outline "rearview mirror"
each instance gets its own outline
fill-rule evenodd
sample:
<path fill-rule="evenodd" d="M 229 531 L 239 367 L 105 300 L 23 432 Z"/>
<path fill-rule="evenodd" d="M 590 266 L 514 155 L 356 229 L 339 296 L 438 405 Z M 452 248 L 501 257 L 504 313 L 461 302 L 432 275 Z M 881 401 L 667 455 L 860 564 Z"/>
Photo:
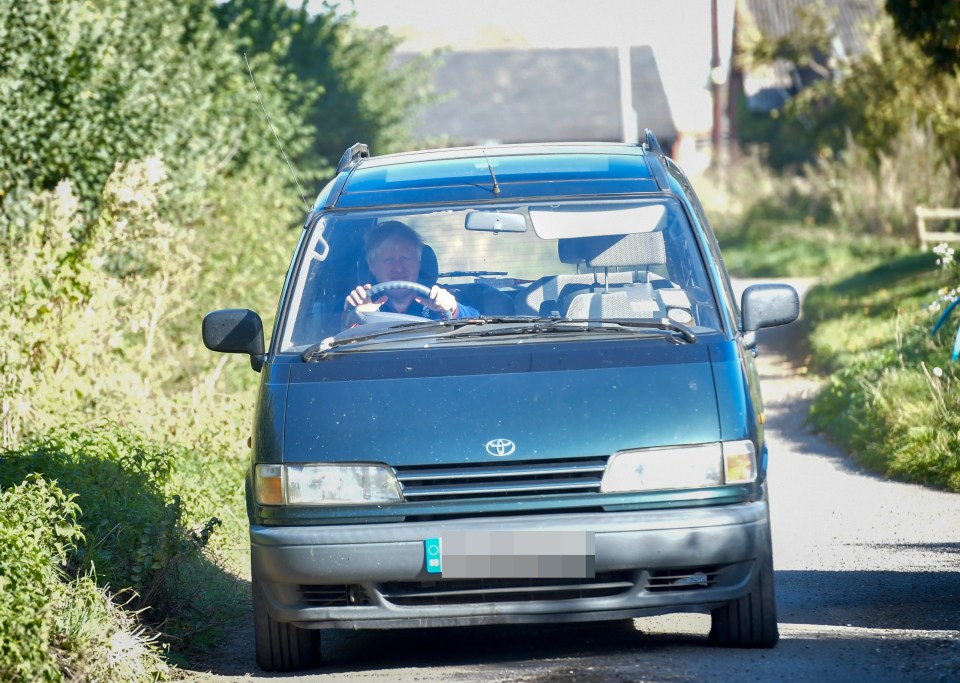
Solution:
<path fill-rule="evenodd" d="M 497 233 L 502 232 L 519 233 L 526 232 L 527 228 L 526 218 L 523 214 L 498 211 L 471 211 L 466 214 L 465 226 L 467 230 L 492 232 Z"/>

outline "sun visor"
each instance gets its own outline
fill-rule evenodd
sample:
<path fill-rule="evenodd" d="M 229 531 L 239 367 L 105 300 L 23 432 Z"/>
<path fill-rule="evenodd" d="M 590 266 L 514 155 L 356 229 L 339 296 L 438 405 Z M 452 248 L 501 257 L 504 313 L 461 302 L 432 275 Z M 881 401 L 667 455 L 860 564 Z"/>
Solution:
<path fill-rule="evenodd" d="M 528 212 L 536 234 L 543 239 L 553 239 L 592 236 L 617 235 L 652 232 L 663 226 L 667 218 L 667 206 L 662 203 L 653 204 L 611 207 L 594 205 L 556 205 L 549 207 L 531 207 Z"/>

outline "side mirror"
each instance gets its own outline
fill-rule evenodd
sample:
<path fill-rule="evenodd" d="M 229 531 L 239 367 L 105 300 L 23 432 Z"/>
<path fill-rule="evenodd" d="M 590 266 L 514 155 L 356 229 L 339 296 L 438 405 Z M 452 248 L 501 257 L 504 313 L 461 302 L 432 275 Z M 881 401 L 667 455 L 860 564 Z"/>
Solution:
<path fill-rule="evenodd" d="M 757 284 L 746 288 L 741 298 L 742 329 L 743 333 L 752 333 L 759 329 L 787 324 L 796 320 L 800 312 L 799 296 L 793 286 L 780 284 Z"/>
<path fill-rule="evenodd" d="M 265 360 L 263 326 L 262 321 L 258 314 L 248 309 L 225 309 L 208 313 L 204 318 L 202 324 L 202 335 L 205 346 L 210 350 L 227 353 L 242 353 L 250 355 L 252 368 L 259 372 L 262 368 Z"/>

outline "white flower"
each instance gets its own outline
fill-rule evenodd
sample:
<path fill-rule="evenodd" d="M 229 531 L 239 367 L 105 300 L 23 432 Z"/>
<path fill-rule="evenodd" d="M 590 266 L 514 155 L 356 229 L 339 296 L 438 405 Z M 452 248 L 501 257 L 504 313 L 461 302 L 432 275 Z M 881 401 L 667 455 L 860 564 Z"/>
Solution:
<path fill-rule="evenodd" d="M 155 155 L 146 159 L 143 163 L 145 177 L 150 185 L 155 186 L 165 180 L 167 176 L 165 165 L 160 155 Z"/>
<path fill-rule="evenodd" d="M 118 201 L 124 204 L 128 204 L 133 203 L 136 198 L 136 194 L 133 188 L 123 185 L 117 189 L 116 194 Z"/>
<path fill-rule="evenodd" d="M 933 252 L 938 255 L 937 264 L 944 268 L 948 267 L 954 262 L 955 250 L 946 243 L 942 242 L 933 248 Z"/>
<path fill-rule="evenodd" d="M 938 378 L 941 378 L 943 374 L 943 370 L 939 367 L 934 367 L 932 371 L 934 375 Z"/>
<path fill-rule="evenodd" d="M 54 192 L 57 209 L 61 217 L 71 220 L 79 208 L 79 201 L 74 194 L 72 184 L 70 180 L 64 179 L 59 182 L 55 188 Z"/>

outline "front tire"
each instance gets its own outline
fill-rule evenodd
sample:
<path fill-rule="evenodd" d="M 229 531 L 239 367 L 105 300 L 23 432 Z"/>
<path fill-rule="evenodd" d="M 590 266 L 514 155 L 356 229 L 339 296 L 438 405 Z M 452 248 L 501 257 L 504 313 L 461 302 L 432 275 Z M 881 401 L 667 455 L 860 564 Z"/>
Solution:
<path fill-rule="evenodd" d="M 761 561 L 751 592 L 744 596 L 711 611 L 711 619 L 710 642 L 716 646 L 744 648 L 772 648 L 777 644 L 779 637 L 776 608 L 772 554 L 769 549 Z"/>
<path fill-rule="evenodd" d="M 264 671 L 287 672 L 315 668 L 321 664 L 321 635 L 319 630 L 300 629 L 292 624 L 275 621 L 268 613 L 266 607 L 266 599 L 261 584 L 254 575 L 251 582 L 253 607 L 256 660 L 258 667 Z"/>

